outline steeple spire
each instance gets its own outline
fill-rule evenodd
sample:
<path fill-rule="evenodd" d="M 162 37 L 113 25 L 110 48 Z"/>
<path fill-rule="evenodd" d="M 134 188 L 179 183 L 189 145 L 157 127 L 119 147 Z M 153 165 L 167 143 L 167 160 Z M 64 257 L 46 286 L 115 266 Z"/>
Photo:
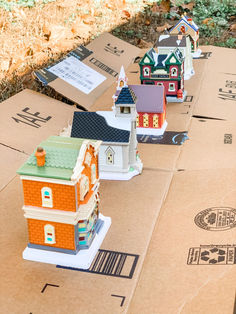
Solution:
<path fill-rule="evenodd" d="M 125 73 L 125 71 L 123 66 L 122 64 L 120 71 L 117 83 L 118 83 L 117 86 L 117 90 L 121 90 L 122 88 L 123 87 L 127 87 L 127 83 L 128 79 Z"/>

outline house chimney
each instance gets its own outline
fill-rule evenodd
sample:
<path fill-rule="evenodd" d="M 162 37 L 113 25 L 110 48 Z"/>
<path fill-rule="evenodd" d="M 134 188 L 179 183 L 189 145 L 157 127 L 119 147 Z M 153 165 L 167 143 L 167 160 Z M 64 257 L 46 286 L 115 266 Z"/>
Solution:
<path fill-rule="evenodd" d="M 36 158 L 37 162 L 37 166 L 41 167 L 45 165 L 45 158 L 46 154 L 45 150 L 41 147 L 38 147 L 35 153 Z"/>
<path fill-rule="evenodd" d="M 189 18 L 187 19 L 188 23 L 192 25 L 192 18 Z"/>

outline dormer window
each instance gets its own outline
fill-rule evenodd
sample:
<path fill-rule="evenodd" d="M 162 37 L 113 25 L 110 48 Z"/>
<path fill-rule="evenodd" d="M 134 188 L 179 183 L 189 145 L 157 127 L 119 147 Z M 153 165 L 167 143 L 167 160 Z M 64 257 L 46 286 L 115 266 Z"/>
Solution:
<path fill-rule="evenodd" d="M 145 77 L 149 77 L 150 75 L 150 68 L 148 67 L 144 67 L 143 70 L 143 76 Z"/>
<path fill-rule="evenodd" d="M 172 68 L 171 71 L 171 76 L 173 77 L 177 77 L 177 68 Z"/>

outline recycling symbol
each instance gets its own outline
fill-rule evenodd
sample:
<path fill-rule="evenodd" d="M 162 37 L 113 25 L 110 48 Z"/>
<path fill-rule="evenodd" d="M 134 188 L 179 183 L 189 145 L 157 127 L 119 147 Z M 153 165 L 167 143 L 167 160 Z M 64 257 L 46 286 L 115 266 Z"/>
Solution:
<path fill-rule="evenodd" d="M 206 263 L 209 264 L 215 264 L 220 263 L 225 261 L 226 257 L 226 251 L 222 249 L 214 248 L 213 248 L 209 250 L 205 250 L 201 252 L 201 260 Z"/>

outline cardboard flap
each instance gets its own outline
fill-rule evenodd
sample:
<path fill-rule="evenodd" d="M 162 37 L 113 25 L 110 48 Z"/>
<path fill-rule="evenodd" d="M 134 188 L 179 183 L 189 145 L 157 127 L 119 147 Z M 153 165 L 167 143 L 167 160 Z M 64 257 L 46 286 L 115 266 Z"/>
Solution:
<path fill-rule="evenodd" d="M 87 47 L 81 46 L 68 54 L 67 57 L 61 60 L 54 65 L 36 72 L 35 74 L 40 81 L 44 84 L 47 84 L 66 97 L 74 101 L 88 110 L 98 97 L 102 95 L 105 91 L 116 79 L 122 65 L 126 68 L 128 67 L 140 52 L 140 49 L 127 43 L 108 33 L 104 33 L 89 44 Z"/>

